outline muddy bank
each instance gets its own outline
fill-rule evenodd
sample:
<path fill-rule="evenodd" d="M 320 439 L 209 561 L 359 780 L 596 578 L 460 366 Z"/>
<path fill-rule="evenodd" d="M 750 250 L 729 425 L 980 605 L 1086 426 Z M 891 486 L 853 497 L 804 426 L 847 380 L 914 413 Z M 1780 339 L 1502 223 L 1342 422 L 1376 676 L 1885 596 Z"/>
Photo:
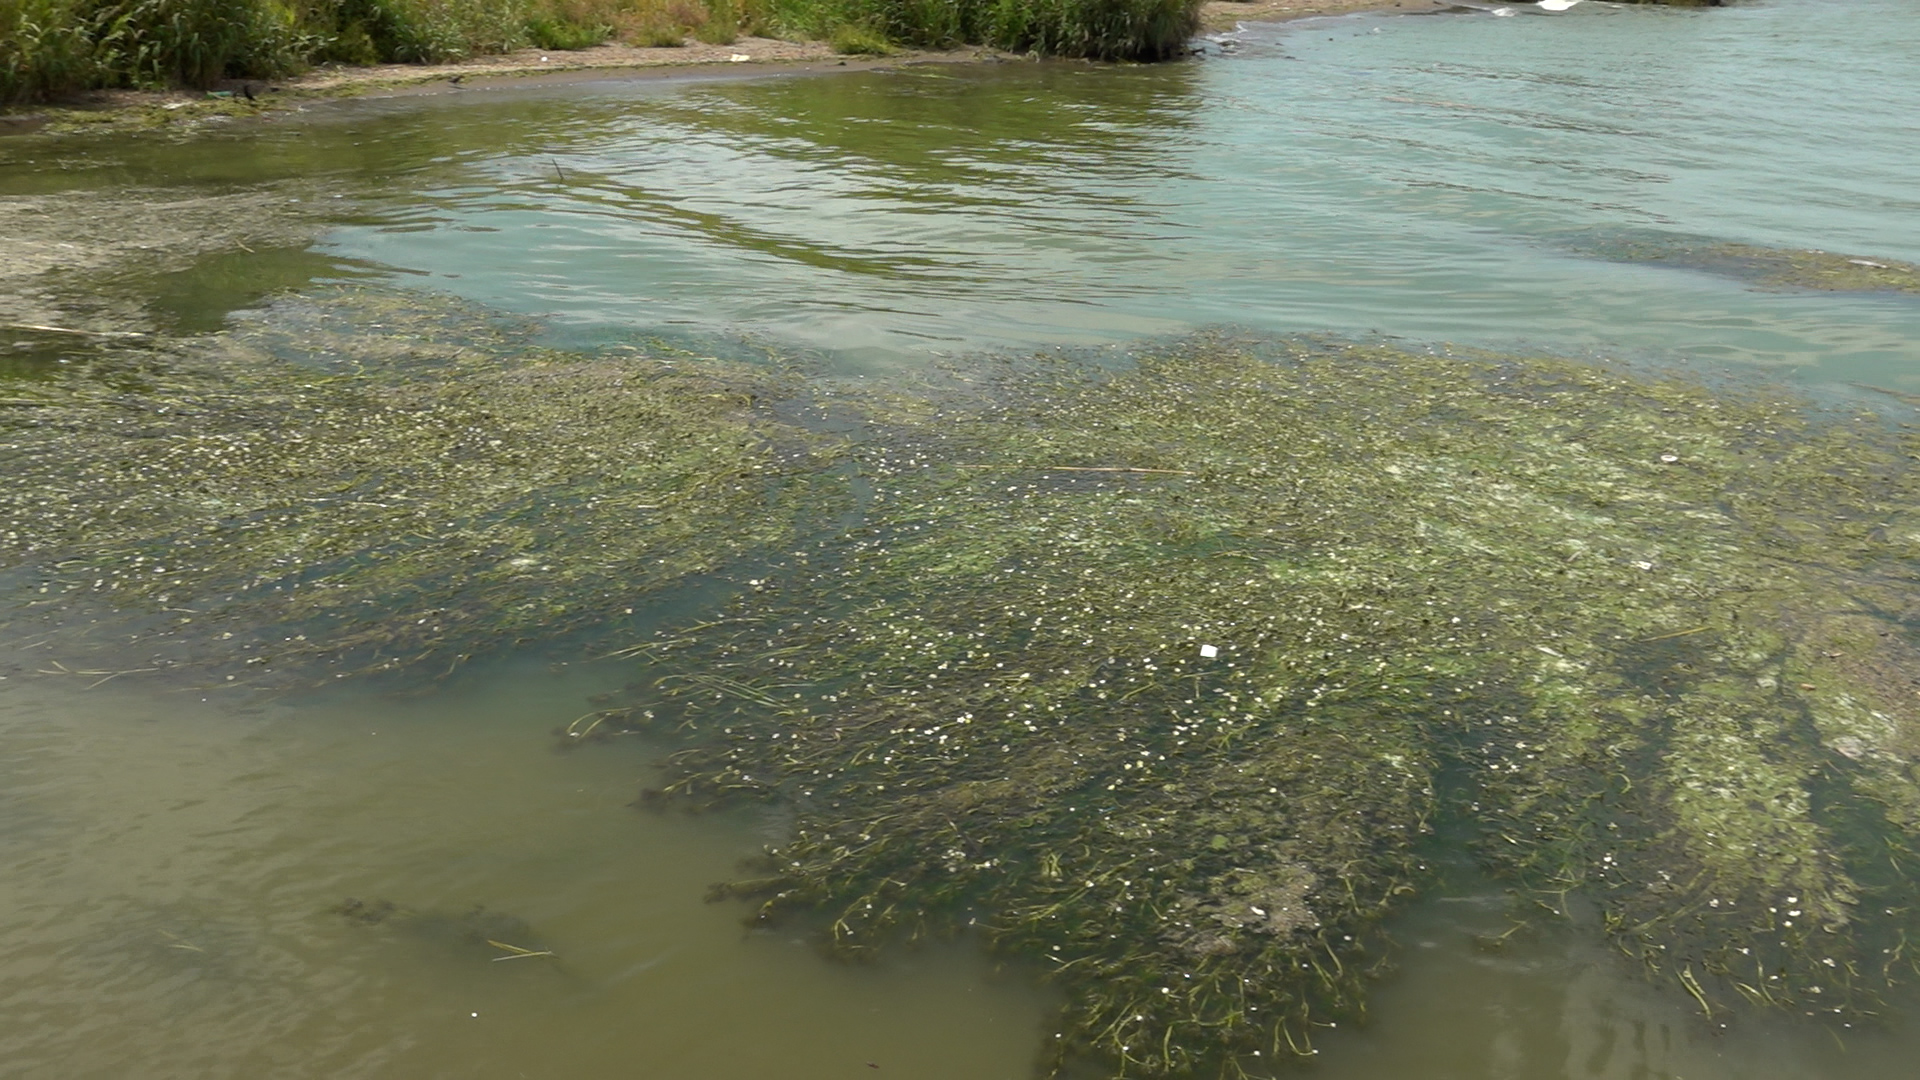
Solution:
<path fill-rule="evenodd" d="M 1441 0 L 1243 0 L 1211 0 L 1202 8 L 1202 25 L 1206 30 L 1216 32 L 1232 30 L 1239 23 L 1280 22 L 1309 18 L 1371 12 L 1407 14 L 1428 14 L 1460 9 L 1458 5 Z"/>
<path fill-rule="evenodd" d="M 223 124 L 344 97 L 451 92 L 615 78 L 712 78 L 883 69 L 907 64 L 984 62 L 1000 63 L 1034 59 L 983 47 L 942 50 L 896 49 L 885 55 L 842 56 L 826 41 L 798 41 L 747 36 L 725 46 L 690 40 L 677 47 L 645 47 L 614 43 L 567 51 L 532 48 L 438 64 L 327 65 L 297 77 L 275 80 L 227 80 L 210 93 L 195 91 L 96 91 L 49 104 L 0 108 L 0 135 L 39 130 L 131 130 Z M 1374 11 L 1425 15 L 1459 8 L 1440 0 L 1212 0 L 1201 9 L 1202 28 L 1217 34 L 1247 22 L 1272 22 Z"/>
<path fill-rule="evenodd" d="M 0 112 L 0 134 L 36 131 L 117 131 L 215 126 L 250 119 L 271 120 L 275 115 L 342 98 L 496 90 L 519 86 L 615 79 L 735 78 L 877 69 L 920 63 L 1006 62 L 1010 58 L 986 49 L 935 52 L 902 49 L 886 56 L 840 56 L 826 43 L 743 37 L 728 47 L 695 43 L 675 48 L 651 48 L 612 44 L 568 52 L 527 49 L 444 64 L 394 64 L 354 67 L 331 65 L 285 80 L 229 80 L 211 93 L 188 91 L 97 91 L 53 104 Z"/>

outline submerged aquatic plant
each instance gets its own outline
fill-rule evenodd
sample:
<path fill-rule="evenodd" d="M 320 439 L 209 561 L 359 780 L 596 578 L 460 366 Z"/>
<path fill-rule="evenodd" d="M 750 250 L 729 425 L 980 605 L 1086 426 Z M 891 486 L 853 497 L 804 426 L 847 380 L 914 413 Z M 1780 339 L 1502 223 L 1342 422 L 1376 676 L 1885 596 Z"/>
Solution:
<path fill-rule="evenodd" d="M 1920 266 L 1880 256 L 1849 255 L 1816 250 L 1775 248 L 1651 230 L 1639 230 L 1585 238 L 1578 246 L 1589 254 L 1615 261 L 1661 265 L 1722 275 L 1771 289 L 1803 289 L 1833 292 L 1920 294 Z"/>
<path fill-rule="evenodd" d="M 1920 518 L 1915 432 L 1859 405 L 1820 408 L 1775 388 L 1700 383 L 1553 360 L 1203 336 L 1110 368 L 1069 358 L 1011 360 L 923 387 L 817 395 L 866 427 L 851 452 L 800 423 L 778 366 L 734 364 L 663 349 L 558 354 L 455 306 L 349 290 L 331 302 L 283 300 L 251 328 L 187 341 L 113 339 L 44 378 L 18 381 L 0 418 L 0 574 L 13 624 L 90 634 L 48 669 L 89 641 L 143 666 L 222 661 L 238 684 L 431 662 L 434 672 L 483 647 L 605 624 L 661 587 L 762 549 L 786 552 L 727 612 L 626 649 L 644 662 L 630 700 L 573 725 L 572 742 L 648 724 L 684 741 L 651 799 L 666 805 L 758 798 L 788 803 L 794 827 L 753 878 L 721 889 L 759 901 L 758 918 L 825 910 L 833 948 L 857 956 L 902 938 L 975 927 L 1002 950 L 1046 964 L 1066 995 L 1052 1061 L 1095 1060 L 1128 1075 L 1240 1074 L 1310 1050 L 1315 1027 L 1364 1013 L 1365 976 L 1383 960 L 1379 922 L 1418 889 L 1437 820 L 1465 818 L 1483 861 L 1559 912 L 1594 908 L 1613 940 L 1714 1013 L 1746 1000 L 1811 1013 L 1854 1014 L 1909 963 L 1911 838 L 1920 826 L 1920 661 L 1911 632 Z M 845 510 L 858 496 L 860 525 L 824 535 L 808 521 Z M 832 466 L 853 456 L 852 492 Z"/>
<path fill-rule="evenodd" d="M 94 643 L 137 666 L 209 661 L 235 665 L 232 682 L 300 680 L 428 660 L 447 668 L 477 651 L 602 623 L 631 608 L 645 590 L 703 572 L 770 542 L 784 542 L 800 517 L 806 478 L 818 474 L 830 445 L 774 412 L 785 379 L 770 367 L 635 349 L 584 355 L 543 350 L 453 304 L 349 291 L 328 302 L 286 302 L 257 330 L 181 343 L 126 346 L 24 386 L 0 417 L 0 572 L 13 587 L 14 620 L 68 634 L 91 624 Z"/>
<path fill-rule="evenodd" d="M 1240 1074 L 1310 1050 L 1313 1029 L 1361 1013 L 1380 920 L 1419 887 L 1423 847 L 1439 815 L 1469 818 L 1484 861 L 1560 912 L 1590 897 L 1615 941 L 1716 1013 L 1741 997 L 1812 1013 L 1860 1011 L 1908 959 L 1910 839 L 1920 818 L 1920 716 L 1910 618 L 1920 530 L 1913 433 L 1861 408 L 1822 410 L 1778 389 L 1720 386 L 1557 361 L 1199 337 L 1116 372 L 1072 361 L 1022 361 L 962 390 L 868 402 L 876 433 L 861 459 L 872 497 L 860 531 L 816 548 L 720 619 L 636 646 L 644 676 L 605 718 L 686 739 L 649 801 L 667 805 L 747 798 L 789 802 L 796 825 L 755 876 L 721 891 L 760 900 L 759 919 L 824 908 L 833 949 L 857 956 L 895 939 L 976 926 L 1000 949 L 1044 963 L 1067 996 L 1050 1059 L 1095 1059 L 1122 1075 Z"/>
<path fill-rule="evenodd" d="M 460 913 L 412 910 L 385 899 L 368 902 L 350 896 L 330 910 L 351 925 L 366 927 L 383 926 L 417 940 L 442 946 L 464 946 L 467 952 L 485 952 L 493 963 L 555 957 L 554 951 L 541 947 L 533 928 L 522 918 L 476 906 Z"/>

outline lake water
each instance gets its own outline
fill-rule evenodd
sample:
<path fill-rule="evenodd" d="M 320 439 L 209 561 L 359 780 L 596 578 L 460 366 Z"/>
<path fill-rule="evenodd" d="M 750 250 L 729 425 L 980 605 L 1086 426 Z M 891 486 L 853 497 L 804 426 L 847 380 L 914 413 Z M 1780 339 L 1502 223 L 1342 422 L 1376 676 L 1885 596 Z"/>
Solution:
<path fill-rule="evenodd" d="M 1920 392 L 1920 302 L 1911 297 L 1788 291 L 1684 266 L 1602 258 L 1611 249 L 1719 241 L 1920 261 L 1920 8 L 1904 0 L 1764 0 L 1715 11 L 1580 5 L 1564 15 L 1362 17 L 1250 28 L 1192 63 L 1123 69 L 1067 64 L 942 65 L 816 78 L 620 81 L 353 102 L 188 141 L 19 139 L 0 143 L 0 195 L 88 194 L 128 186 L 233 200 L 272 191 L 324 222 L 314 241 L 215 253 L 185 268 L 116 282 L 160 325 L 188 332 L 277 318 L 269 297 L 349 278 L 441 291 L 535 320 L 549 342 L 571 348 L 650 339 L 723 350 L 759 341 L 871 379 L 986 350 L 1113 345 L 1219 324 L 1752 369 L 1823 388 L 1862 383 Z M 657 747 L 554 751 L 552 733 L 631 670 L 504 659 L 428 697 L 367 687 L 249 705 L 54 674 L 23 638 L 0 648 L 0 1075 L 63 1077 L 826 1077 L 1021 1078 L 1031 1070 L 1051 999 L 1027 970 L 996 967 L 962 941 L 859 969 L 822 962 L 800 928 L 747 933 L 737 905 L 702 903 L 703 892 L 780 830 L 777 819 L 656 817 L 627 809 Z M 1908 1009 L 1872 1031 L 1830 1031 L 1764 1015 L 1713 1029 L 1676 989 L 1656 986 L 1584 936 L 1546 926 L 1490 952 L 1473 942 L 1510 926 L 1498 888 L 1461 869 L 1400 924 L 1401 969 L 1379 987 L 1366 1028 L 1328 1032 L 1310 1075 L 1332 1078 L 1905 1078 L 1920 1046 Z M 405 909 L 372 925 L 335 911 L 349 896 Z M 498 960 L 495 932 L 552 955 Z"/>

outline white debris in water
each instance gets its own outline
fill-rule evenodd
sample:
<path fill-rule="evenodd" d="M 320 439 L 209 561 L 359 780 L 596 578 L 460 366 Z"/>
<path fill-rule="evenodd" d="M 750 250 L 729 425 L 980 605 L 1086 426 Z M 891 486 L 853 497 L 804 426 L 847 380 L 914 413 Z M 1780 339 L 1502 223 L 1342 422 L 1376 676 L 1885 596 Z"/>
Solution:
<path fill-rule="evenodd" d="M 1219 651 L 1217 647 L 1211 644 L 1202 644 L 1199 648 L 1201 657 L 1210 659 L 1218 656 Z"/>

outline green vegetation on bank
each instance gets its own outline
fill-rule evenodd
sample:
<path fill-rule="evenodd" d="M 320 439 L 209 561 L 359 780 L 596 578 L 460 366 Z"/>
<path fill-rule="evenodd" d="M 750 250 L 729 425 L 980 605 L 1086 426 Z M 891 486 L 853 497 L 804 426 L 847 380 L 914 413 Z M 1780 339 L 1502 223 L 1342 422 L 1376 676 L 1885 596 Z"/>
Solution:
<path fill-rule="evenodd" d="M 0 0 L 0 103 L 41 99 L 81 90 L 116 87 L 208 87 L 225 78 L 279 78 L 324 63 L 440 62 L 525 47 L 575 50 L 615 39 L 638 45 L 678 45 L 688 38 L 727 44 L 741 34 L 804 36 L 845 43 L 852 51 L 880 51 L 890 42 L 931 48 L 977 44 L 1063 56 L 1147 60 L 1176 56 L 1197 27 L 1199 0 L 828 0 Z"/>

